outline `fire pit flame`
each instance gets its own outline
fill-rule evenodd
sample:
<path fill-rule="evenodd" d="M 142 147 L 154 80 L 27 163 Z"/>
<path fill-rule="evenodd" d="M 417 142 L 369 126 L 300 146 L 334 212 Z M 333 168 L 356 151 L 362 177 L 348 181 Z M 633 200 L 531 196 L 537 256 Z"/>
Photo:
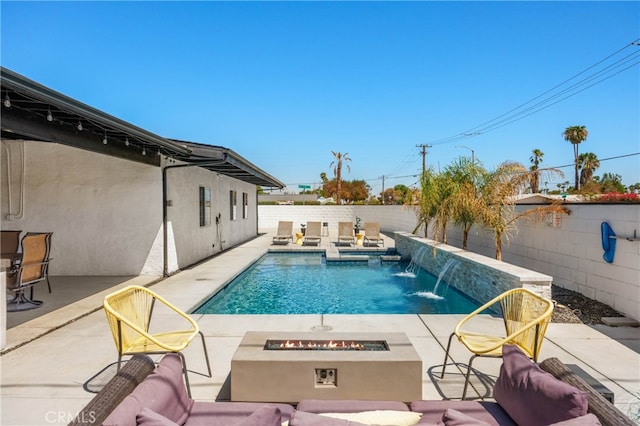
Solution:
<path fill-rule="evenodd" d="M 317 350 L 360 351 L 389 351 L 386 341 L 361 341 L 307 340 L 299 340 L 295 341 L 287 340 L 267 340 L 264 349 L 267 350 Z"/>

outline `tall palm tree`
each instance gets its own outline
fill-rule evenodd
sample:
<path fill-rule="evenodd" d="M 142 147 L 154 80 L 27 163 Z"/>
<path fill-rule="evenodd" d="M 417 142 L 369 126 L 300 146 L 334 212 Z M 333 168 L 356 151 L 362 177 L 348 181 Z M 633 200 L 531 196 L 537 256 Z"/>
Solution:
<path fill-rule="evenodd" d="M 538 193 L 539 191 L 540 174 L 539 173 L 539 165 L 543 160 L 544 153 L 538 149 L 533 149 L 532 152 L 533 155 L 530 158 L 530 162 L 533 164 L 530 166 L 531 176 L 531 180 L 530 184 L 532 193 Z"/>
<path fill-rule="evenodd" d="M 575 184 L 574 186 L 576 190 L 580 190 L 580 184 L 578 172 L 578 160 L 578 148 L 579 144 L 587 139 L 588 132 L 585 126 L 571 126 L 566 128 L 563 134 L 564 139 L 572 144 L 574 153 Z"/>
<path fill-rule="evenodd" d="M 347 171 L 350 172 L 350 166 L 343 163 L 352 162 L 347 153 L 341 154 L 343 153 L 331 151 L 335 159 L 331 162 L 329 167 L 334 167 L 334 174 L 336 178 L 337 186 L 336 202 L 339 206 L 341 203 L 341 196 L 342 172 L 343 164 L 347 167 Z"/>
<path fill-rule="evenodd" d="M 595 153 L 590 152 L 580 154 L 578 159 L 580 170 L 580 184 L 583 185 L 592 181 L 594 171 L 600 166 L 600 162 Z"/>

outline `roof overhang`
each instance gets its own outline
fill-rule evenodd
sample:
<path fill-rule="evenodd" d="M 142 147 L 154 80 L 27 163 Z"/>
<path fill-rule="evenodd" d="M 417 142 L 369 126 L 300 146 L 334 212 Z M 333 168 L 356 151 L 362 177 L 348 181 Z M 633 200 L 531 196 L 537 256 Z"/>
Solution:
<path fill-rule="evenodd" d="M 284 184 L 258 168 L 228 148 L 172 140 L 157 135 L 53 90 L 8 69 L 0 66 L 0 74 L 2 113 L 0 123 L 2 139 L 28 140 L 57 143 L 156 166 L 161 166 L 161 156 L 165 156 L 204 168 L 248 182 L 265 187 L 283 188 Z"/>
<path fill-rule="evenodd" d="M 191 164 L 197 165 L 212 171 L 266 188 L 277 188 L 282 190 L 286 185 L 251 163 L 241 156 L 232 150 L 224 147 L 201 144 L 192 142 L 180 141 L 173 140 L 177 143 L 190 149 L 192 154 L 186 161 Z"/>

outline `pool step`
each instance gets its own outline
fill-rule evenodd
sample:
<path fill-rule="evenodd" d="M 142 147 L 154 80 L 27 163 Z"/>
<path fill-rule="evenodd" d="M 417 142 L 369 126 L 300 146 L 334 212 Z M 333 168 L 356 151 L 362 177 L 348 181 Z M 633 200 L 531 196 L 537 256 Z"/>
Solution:
<path fill-rule="evenodd" d="M 335 247 L 331 247 L 326 250 L 326 261 L 329 262 L 359 261 L 368 262 L 370 256 L 364 255 L 341 254 L 339 250 Z"/>

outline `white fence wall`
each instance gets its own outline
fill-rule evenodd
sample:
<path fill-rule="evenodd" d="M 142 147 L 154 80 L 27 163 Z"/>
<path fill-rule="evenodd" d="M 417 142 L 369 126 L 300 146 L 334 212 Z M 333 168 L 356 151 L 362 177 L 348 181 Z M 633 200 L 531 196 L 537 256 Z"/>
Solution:
<path fill-rule="evenodd" d="M 618 236 L 633 236 L 634 231 L 640 231 L 640 204 L 569 204 L 572 215 L 562 217 L 560 227 L 520 223 L 518 232 L 510 236 L 509 241 L 503 244 L 503 261 L 552 276 L 555 285 L 577 291 L 590 298 L 606 303 L 627 316 L 640 320 L 640 241 L 618 239 L 614 262 L 610 264 L 604 261 L 600 233 L 600 223 L 607 220 Z M 397 231 L 412 232 L 416 224 L 416 215 L 413 209 L 400 206 L 273 206 L 260 205 L 259 210 L 259 230 L 264 231 L 276 229 L 278 220 L 294 220 L 295 228 L 309 220 L 329 222 L 330 231 L 335 232 L 339 220 L 354 220 L 357 215 L 364 221 L 378 221 L 383 231 L 392 232 Z M 469 239 L 469 250 L 491 257 L 495 255 L 493 234 L 479 227 L 473 227 Z M 448 245 L 461 247 L 462 232 L 451 225 L 448 232 Z"/>

